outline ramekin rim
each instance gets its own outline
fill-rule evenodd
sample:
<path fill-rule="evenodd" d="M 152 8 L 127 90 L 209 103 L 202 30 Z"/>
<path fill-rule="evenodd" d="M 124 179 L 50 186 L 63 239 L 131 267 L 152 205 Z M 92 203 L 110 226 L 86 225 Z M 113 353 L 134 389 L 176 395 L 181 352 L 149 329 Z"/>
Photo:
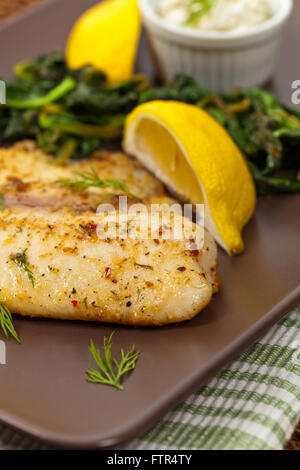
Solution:
<path fill-rule="evenodd" d="M 294 5 L 294 0 L 280 0 L 280 6 L 275 14 L 271 18 L 257 26 L 244 30 L 236 30 L 223 32 L 213 31 L 206 31 L 194 29 L 183 26 L 179 26 L 171 24 L 162 18 L 156 13 L 151 5 L 151 0 L 138 0 L 142 14 L 164 32 L 176 35 L 183 38 L 189 38 L 192 40 L 220 40 L 224 41 L 228 40 L 253 38 L 259 34 L 267 33 L 285 22 L 291 13 Z"/>

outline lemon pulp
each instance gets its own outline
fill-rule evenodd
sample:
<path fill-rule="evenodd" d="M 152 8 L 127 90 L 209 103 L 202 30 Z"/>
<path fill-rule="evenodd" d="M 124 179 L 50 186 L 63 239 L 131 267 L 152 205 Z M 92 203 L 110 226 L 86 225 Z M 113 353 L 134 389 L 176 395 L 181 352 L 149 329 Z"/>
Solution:
<path fill-rule="evenodd" d="M 125 150 L 138 158 L 142 163 L 168 186 L 170 190 L 186 201 L 196 204 L 205 203 L 205 224 L 216 240 L 229 254 L 234 255 L 243 251 L 244 245 L 241 234 L 244 225 L 248 222 L 254 211 L 256 200 L 255 187 L 247 165 L 240 151 L 222 126 L 204 111 L 194 106 L 179 102 L 153 101 L 139 106 L 127 117 L 123 144 Z"/>

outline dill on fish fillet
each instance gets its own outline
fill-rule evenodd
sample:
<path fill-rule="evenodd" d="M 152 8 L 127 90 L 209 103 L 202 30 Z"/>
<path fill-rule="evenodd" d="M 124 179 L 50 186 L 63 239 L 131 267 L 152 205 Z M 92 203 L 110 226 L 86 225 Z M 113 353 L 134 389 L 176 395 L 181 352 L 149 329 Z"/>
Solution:
<path fill-rule="evenodd" d="M 121 191 L 128 196 L 135 199 L 139 199 L 131 193 L 125 183 L 119 180 L 113 179 L 101 179 L 94 168 L 90 168 L 92 170 L 83 172 L 75 173 L 74 178 L 66 179 L 58 179 L 55 183 L 68 187 L 78 192 L 83 192 L 89 188 L 93 187 L 98 188 L 110 188 L 116 191 Z"/>
<path fill-rule="evenodd" d="M 34 276 L 32 272 L 29 267 L 29 262 L 28 262 L 26 253 L 27 251 L 27 247 L 23 252 L 19 252 L 15 254 L 10 254 L 10 259 L 19 267 L 23 269 L 26 273 L 33 287 L 34 287 L 35 283 Z"/>

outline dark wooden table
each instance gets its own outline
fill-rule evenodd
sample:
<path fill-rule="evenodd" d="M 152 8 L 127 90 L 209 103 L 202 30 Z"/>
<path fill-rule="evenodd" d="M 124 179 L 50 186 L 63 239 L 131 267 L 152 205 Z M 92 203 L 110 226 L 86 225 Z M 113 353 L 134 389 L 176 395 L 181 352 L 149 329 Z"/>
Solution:
<path fill-rule="evenodd" d="M 43 0 L 0 0 L 0 21 L 5 19 L 13 15 L 17 12 L 31 5 L 33 5 Z"/>
<path fill-rule="evenodd" d="M 295 1 L 293 14 L 289 22 L 289 25 L 285 32 L 276 72 L 272 81 L 271 86 L 282 101 L 287 105 L 291 105 L 291 94 L 292 92 L 291 85 L 294 80 L 300 80 L 300 67 L 298 46 L 300 38 L 300 0 Z M 22 9 L 28 7 L 44 0 L 0 0 L 0 21 L 4 20 Z M 300 423 L 286 446 L 286 450 L 300 450 Z"/>

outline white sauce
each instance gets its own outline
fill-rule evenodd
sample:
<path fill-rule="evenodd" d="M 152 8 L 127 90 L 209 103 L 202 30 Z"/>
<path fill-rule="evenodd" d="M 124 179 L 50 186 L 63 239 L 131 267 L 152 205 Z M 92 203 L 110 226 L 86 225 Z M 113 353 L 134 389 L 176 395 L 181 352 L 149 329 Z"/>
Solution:
<path fill-rule="evenodd" d="M 269 19 L 273 15 L 269 0 L 214 0 L 213 5 L 209 11 L 203 14 L 200 19 L 188 26 L 198 29 L 210 31 L 221 31 L 244 30 L 261 24 Z M 176 25 L 185 25 L 190 12 L 190 0 L 161 0 L 158 10 L 159 15 L 164 19 L 169 22 Z"/>

